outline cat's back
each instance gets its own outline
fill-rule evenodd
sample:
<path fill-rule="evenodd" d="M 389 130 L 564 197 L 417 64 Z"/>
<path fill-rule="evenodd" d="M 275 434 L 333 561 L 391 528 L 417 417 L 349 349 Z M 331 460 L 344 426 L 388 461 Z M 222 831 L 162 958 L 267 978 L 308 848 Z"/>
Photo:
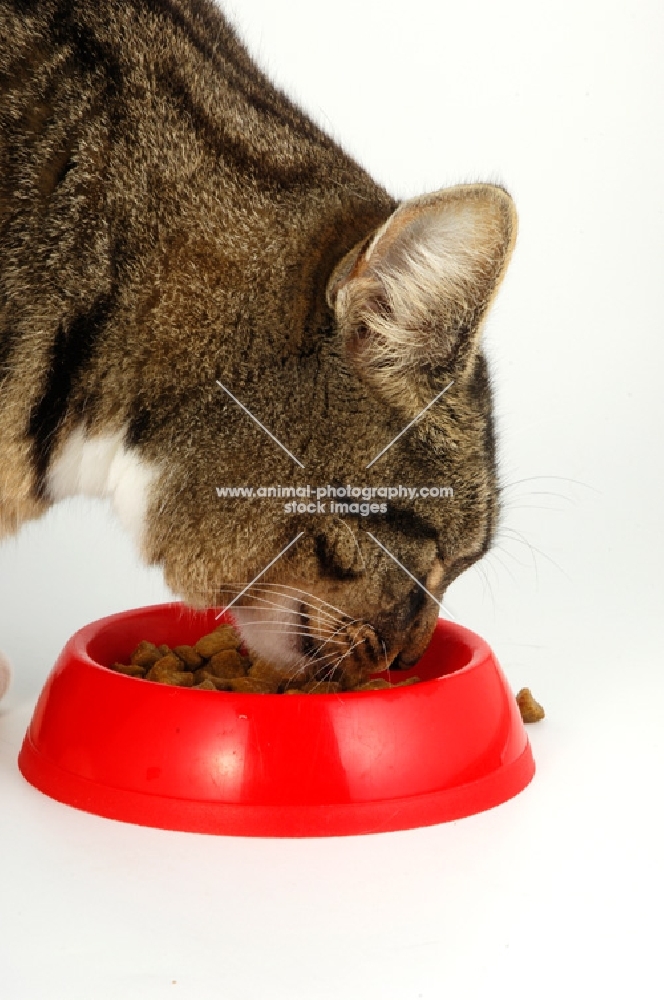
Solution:
<path fill-rule="evenodd" d="M 212 0 L 37 0 L 30 2 L 0 0 L 0 263 L 10 293 L 35 286 L 64 306 L 70 298 L 80 301 L 132 272 L 136 280 L 167 241 L 208 230 L 216 255 L 231 262 L 251 283 L 253 265 L 274 276 L 298 269 L 315 247 L 328 246 L 331 262 L 343 246 L 389 215 L 395 203 L 361 168 L 262 74 Z M 273 294 L 279 295 L 278 282 L 272 281 Z"/>
<path fill-rule="evenodd" d="M 249 56 L 219 8 L 209 0 L 34 0 L 0 0 L 0 125 L 3 149 L 2 177 L 4 201 L 21 188 L 22 197 L 36 196 L 41 202 L 66 189 L 66 175 L 75 166 L 82 181 L 86 169 L 102 171 L 109 184 L 124 165 L 123 184 L 150 196 L 149 179 L 161 178 L 177 185 L 197 174 L 198 183 L 211 167 L 218 185 L 220 171 L 227 191 L 243 186 L 259 196 L 268 191 L 282 199 L 305 189 L 340 186 L 355 189 L 359 196 L 373 198 L 379 190 L 339 147 L 266 78 Z"/>
<path fill-rule="evenodd" d="M 0 449 L 10 457 L 14 478 L 0 497 L 6 508 L 22 495 L 20 519 L 40 510 L 45 474 L 59 438 L 81 417 L 98 429 L 124 420 L 147 382 L 161 395 L 170 390 L 166 358 L 186 357 L 177 374 L 180 390 L 203 379 L 200 367 L 211 348 L 228 361 L 238 357 L 239 339 L 251 336 L 265 354 L 297 346 L 318 321 L 330 268 L 358 241 L 388 217 L 397 203 L 261 73 L 214 2 L 203 0 L 0 0 Z"/>

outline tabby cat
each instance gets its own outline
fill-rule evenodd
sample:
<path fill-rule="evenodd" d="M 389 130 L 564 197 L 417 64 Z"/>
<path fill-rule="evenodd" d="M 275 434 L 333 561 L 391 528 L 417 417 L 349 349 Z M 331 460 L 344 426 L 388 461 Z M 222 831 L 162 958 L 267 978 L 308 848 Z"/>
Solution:
<path fill-rule="evenodd" d="M 109 497 L 146 563 L 162 565 L 167 584 L 192 607 L 230 604 L 250 647 L 290 670 L 365 671 L 414 663 L 429 641 L 445 588 L 486 551 L 496 527 L 498 500 L 490 385 L 479 341 L 481 324 L 506 268 L 516 236 L 516 216 L 510 195 L 496 185 L 463 185 L 399 203 L 264 76 L 212 0 L 0 0 L 0 538 L 72 494 Z M 443 501 L 399 496 L 367 513 L 272 499 L 223 496 L 223 486 L 307 486 L 383 486 L 450 487 L 454 494 Z"/>

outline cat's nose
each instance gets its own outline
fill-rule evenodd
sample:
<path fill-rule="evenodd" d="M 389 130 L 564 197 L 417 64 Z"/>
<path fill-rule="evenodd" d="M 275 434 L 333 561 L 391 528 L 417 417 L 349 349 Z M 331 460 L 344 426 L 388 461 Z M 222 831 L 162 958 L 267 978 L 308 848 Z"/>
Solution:
<path fill-rule="evenodd" d="M 439 607 L 430 602 L 428 606 L 417 616 L 405 634 L 401 646 L 393 664 L 395 670 L 400 668 L 407 669 L 414 665 L 425 651 L 431 639 L 438 617 Z"/>
<path fill-rule="evenodd" d="M 440 607 L 434 600 L 427 599 L 414 615 L 409 615 L 404 609 L 400 614 L 398 609 L 381 613 L 375 623 L 376 633 L 382 640 L 383 662 L 387 661 L 391 669 L 407 669 L 414 665 L 424 652 L 432 636 L 437 620 Z"/>

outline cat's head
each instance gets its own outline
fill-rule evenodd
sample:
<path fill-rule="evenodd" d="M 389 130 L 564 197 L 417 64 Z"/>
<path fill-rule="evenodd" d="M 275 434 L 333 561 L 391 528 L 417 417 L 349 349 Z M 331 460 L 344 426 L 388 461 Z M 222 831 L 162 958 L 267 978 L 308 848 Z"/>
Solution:
<path fill-rule="evenodd" d="M 511 198 L 499 187 L 469 184 L 402 203 L 387 220 L 341 257 L 312 294 L 310 315 L 295 338 L 276 315 L 270 323 L 260 311 L 267 290 L 256 288 L 256 329 L 240 331 L 215 370 L 220 383 L 205 389 L 205 402 L 182 402 L 180 437 L 174 436 L 170 468 L 156 484 L 143 547 L 150 561 L 163 563 L 168 584 L 193 605 L 226 605 L 257 576 L 259 580 L 232 606 L 246 640 L 254 650 L 284 664 L 285 669 L 346 666 L 357 673 L 415 662 L 429 641 L 447 585 L 487 550 L 495 528 L 498 508 L 490 386 L 479 342 L 481 325 L 508 263 L 516 235 L 516 217 Z M 217 490 L 253 489 L 254 497 L 220 495 Z M 308 487 L 319 494 L 291 497 L 283 489 Z M 260 488 L 280 489 L 282 496 L 257 497 Z M 366 489 L 360 496 L 344 496 L 347 486 Z"/>

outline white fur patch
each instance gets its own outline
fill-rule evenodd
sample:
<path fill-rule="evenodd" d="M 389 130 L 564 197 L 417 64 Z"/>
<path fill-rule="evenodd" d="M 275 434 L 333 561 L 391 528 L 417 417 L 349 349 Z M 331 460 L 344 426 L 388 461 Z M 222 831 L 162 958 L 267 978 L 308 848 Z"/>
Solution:
<path fill-rule="evenodd" d="M 47 490 L 54 502 L 70 496 L 81 495 L 104 498 L 109 496 L 121 522 L 140 547 L 144 531 L 150 488 L 158 473 L 158 467 L 144 461 L 137 453 L 126 448 L 123 443 L 124 428 L 115 433 L 86 437 L 83 429 L 80 425 L 72 432 L 50 467 L 47 478 Z"/>
<path fill-rule="evenodd" d="M 302 629 L 300 616 L 297 610 L 297 602 L 293 600 L 294 610 L 290 611 L 262 606 L 234 606 L 231 611 L 244 642 L 254 654 L 271 662 L 278 667 L 291 668 L 303 657 L 299 651 L 299 634 Z M 281 595 L 279 599 L 282 605 L 288 600 Z"/>

